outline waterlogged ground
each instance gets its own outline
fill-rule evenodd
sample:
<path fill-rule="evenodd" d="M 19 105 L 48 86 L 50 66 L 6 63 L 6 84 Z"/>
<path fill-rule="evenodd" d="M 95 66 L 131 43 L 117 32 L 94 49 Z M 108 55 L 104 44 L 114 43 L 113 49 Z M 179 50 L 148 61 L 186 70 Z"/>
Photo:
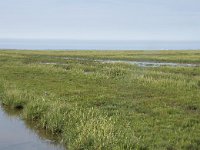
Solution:
<path fill-rule="evenodd" d="M 18 114 L 13 112 L 8 109 L 4 110 L 1 106 L 0 108 L 0 150 L 64 150 L 64 148 L 56 144 L 55 141 L 51 140 L 48 139 L 48 134 L 45 134 L 45 132 L 41 130 L 40 131 L 34 130 L 31 124 L 27 124 L 19 118 Z"/>
<path fill-rule="evenodd" d="M 86 149 L 91 150 L 96 149 L 105 150 L 148 149 L 193 150 L 200 149 L 200 55 L 200 51 L 102 51 L 100 52 L 94 51 L 16 51 L 0 51 L 0 96 L 2 104 L 13 109 L 20 108 L 22 112 L 20 117 L 24 120 L 36 123 L 36 128 L 42 128 L 54 135 L 58 135 L 58 142 L 62 142 L 66 145 L 66 149 L 74 150 L 79 149 Z M 44 137 L 41 141 L 47 144 L 51 143 Z M 41 131 L 35 130 L 39 136 L 41 138 Z M 2 132 L 5 125 L 1 124 Z M 20 126 L 24 124 L 20 120 Z M 22 136 L 17 139 L 24 139 Z"/>
<path fill-rule="evenodd" d="M 124 63 L 134 65 L 136 65 L 140 67 L 159 67 L 164 66 L 181 67 L 199 67 L 200 65 L 200 64 L 183 63 L 164 62 L 160 62 L 144 61 L 135 61 L 119 60 L 111 60 L 107 59 L 103 60 L 99 59 L 92 59 L 82 58 L 70 57 L 72 58 L 68 57 L 66 57 L 62 58 L 62 57 L 59 59 L 72 60 L 87 61 L 91 61 L 103 63 Z M 49 62 L 44 62 L 39 64 L 55 65 L 65 65 L 67 64 L 62 64 L 58 62 L 57 63 L 55 62 L 53 63 Z M 58 58 L 60 57 L 55 57 Z"/>

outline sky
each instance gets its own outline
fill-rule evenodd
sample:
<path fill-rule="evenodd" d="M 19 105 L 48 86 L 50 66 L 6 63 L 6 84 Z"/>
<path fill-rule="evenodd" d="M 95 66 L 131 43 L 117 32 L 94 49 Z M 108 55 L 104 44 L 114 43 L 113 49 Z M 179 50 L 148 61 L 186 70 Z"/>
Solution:
<path fill-rule="evenodd" d="M 88 40 L 154 40 L 187 41 L 200 41 L 200 0 L 0 0 L 0 39 L 10 39 L 65 39 Z"/>

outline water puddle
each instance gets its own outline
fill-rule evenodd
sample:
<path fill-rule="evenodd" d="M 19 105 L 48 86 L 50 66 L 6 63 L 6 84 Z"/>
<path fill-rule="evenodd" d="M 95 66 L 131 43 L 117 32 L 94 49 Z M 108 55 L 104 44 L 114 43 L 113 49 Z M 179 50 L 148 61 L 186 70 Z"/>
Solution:
<path fill-rule="evenodd" d="M 80 58 L 64 57 L 65 60 L 74 60 L 87 61 L 91 61 L 103 63 L 125 63 L 133 65 L 136 65 L 140 67 L 159 67 L 164 66 L 181 67 L 199 67 L 200 65 L 200 64 L 194 64 L 184 63 L 180 63 L 164 62 L 158 62 L 142 61 L 136 61 L 120 60 L 110 60 L 94 59 Z M 40 63 L 40 64 L 53 65 L 65 65 L 67 64 L 59 63 L 55 63 L 48 62 L 44 63 Z"/>
<path fill-rule="evenodd" d="M 12 111 L 6 108 L 0 106 L 0 150 L 64 150 L 64 147 L 56 143 L 53 139 L 52 135 L 50 135 L 43 130 L 37 130 L 34 126 L 33 124 L 29 124 L 20 119 L 18 114 L 16 114 L 16 111 Z"/>
<path fill-rule="evenodd" d="M 153 67 L 168 66 L 179 67 L 177 66 L 184 67 L 196 67 L 200 66 L 199 64 L 194 64 L 184 63 L 180 63 L 164 62 L 158 62 L 142 61 L 136 61 L 120 60 L 110 60 L 94 59 L 96 60 L 84 58 L 78 58 L 66 57 L 63 59 L 70 60 L 78 60 L 85 61 L 83 60 L 88 61 L 92 61 L 104 63 L 125 63 L 139 66 L 140 67 Z"/>
<path fill-rule="evenodd" d="M 43 62 L 38 64 L 52 65 L 68 65 L 66 64 L 55 62 Z"/>
<path fill-rule="evenodd" d="M 179 63 L 163 62 L 147 62 L 133 61 L 117 60 L 97 60 L 97 61 L 105 63 L 125 63 L 139 66 L 140 67 L 155 67 L 166 66 L 181 67 L 196 67 L 199 65 L 195 64 L 191 64 Z"/>

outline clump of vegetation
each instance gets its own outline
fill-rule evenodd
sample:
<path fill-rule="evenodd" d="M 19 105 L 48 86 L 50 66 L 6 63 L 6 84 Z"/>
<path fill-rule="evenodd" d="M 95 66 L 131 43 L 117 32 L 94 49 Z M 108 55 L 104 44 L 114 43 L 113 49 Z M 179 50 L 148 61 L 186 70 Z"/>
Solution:
<path fill-rule="evenodd" d="M 110 51 L 106 52 L 86 51 L 20 51 L 0 51 L 0 96 L 2 104 L 6 105 L 12 108 L 22 109 L 24 119 L 34 121 L 37 125 L 60 137 L 60 142 L 64 143 L 68 149 L 200 149 L 200 108 L 200 67 L 172 67 L 166 66 L 154 68 L 155 67 L 146 67 L 144 68 L 121 63 L 103 63 L 89 60 L 63 59 L 67 57 L 114 59 L 144 60 L 167 61 L 175 61 L 191 63 L 199 63 L 200 55 L 200 51 Z"/>

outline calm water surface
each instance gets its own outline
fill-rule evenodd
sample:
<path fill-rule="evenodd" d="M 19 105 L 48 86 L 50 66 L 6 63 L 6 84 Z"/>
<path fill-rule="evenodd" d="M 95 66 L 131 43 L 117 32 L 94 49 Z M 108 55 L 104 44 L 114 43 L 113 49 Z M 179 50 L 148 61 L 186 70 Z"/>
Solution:
<path fill-rule="evenodd" d="M 139 40 L 141 41 L 134 40 L 130 41 L 130 40 L 125 41 L 119 40 L 74 40 L 54 39 L 0 39 L 0 49 L 33 49 L 37 50 L 44 49 L 59 49 L 72 50 L 70 49 L 77 50 L 86 50 L 90 49 L 95 50 L 165 50 L 170 49 L 175 50 L 196 49 L 200 49 L 200 41 L 155 41 Z"/>
<path fill-rule="evenodd" d="M 73 57 L 65 57 L 62 59 L 69 60 L 74 60 L 87 61 L 91 61 L 105 63 L 124 63 L 134 65 L 136 65 L 140 67 L 159 67 L 164 66 L 181 67 L 199 67 L 200 65 L 200 64 L 196 64 L 182 63 L 165 62 L 160 62 L 144 61 L 136 61 L 120 60 L 112 60 L 106 59 L 108 60 L 94 59 L 83 58 Z M 41 63 L 39 64 L 54 65 L 67 65 L 67 64 L 56 62 L 58 63 L 54 62 L 53 63 L 51 62 L 47 62 L 45 63 Z M 55 58 L 60 58 L 58 57 L 57 57 Z"/>
<path fill-rule="evenodd" d="M 52 140 L 53 138 L 43 130 L 38 130 L 34 129 L 33 125 L 26 123 L 20 119 L 16 113 L 17 112 L 13 112 L 0 106 L 0 150 L 63 150 L 65 149 L 61 146 L 57 144 Z"/>

